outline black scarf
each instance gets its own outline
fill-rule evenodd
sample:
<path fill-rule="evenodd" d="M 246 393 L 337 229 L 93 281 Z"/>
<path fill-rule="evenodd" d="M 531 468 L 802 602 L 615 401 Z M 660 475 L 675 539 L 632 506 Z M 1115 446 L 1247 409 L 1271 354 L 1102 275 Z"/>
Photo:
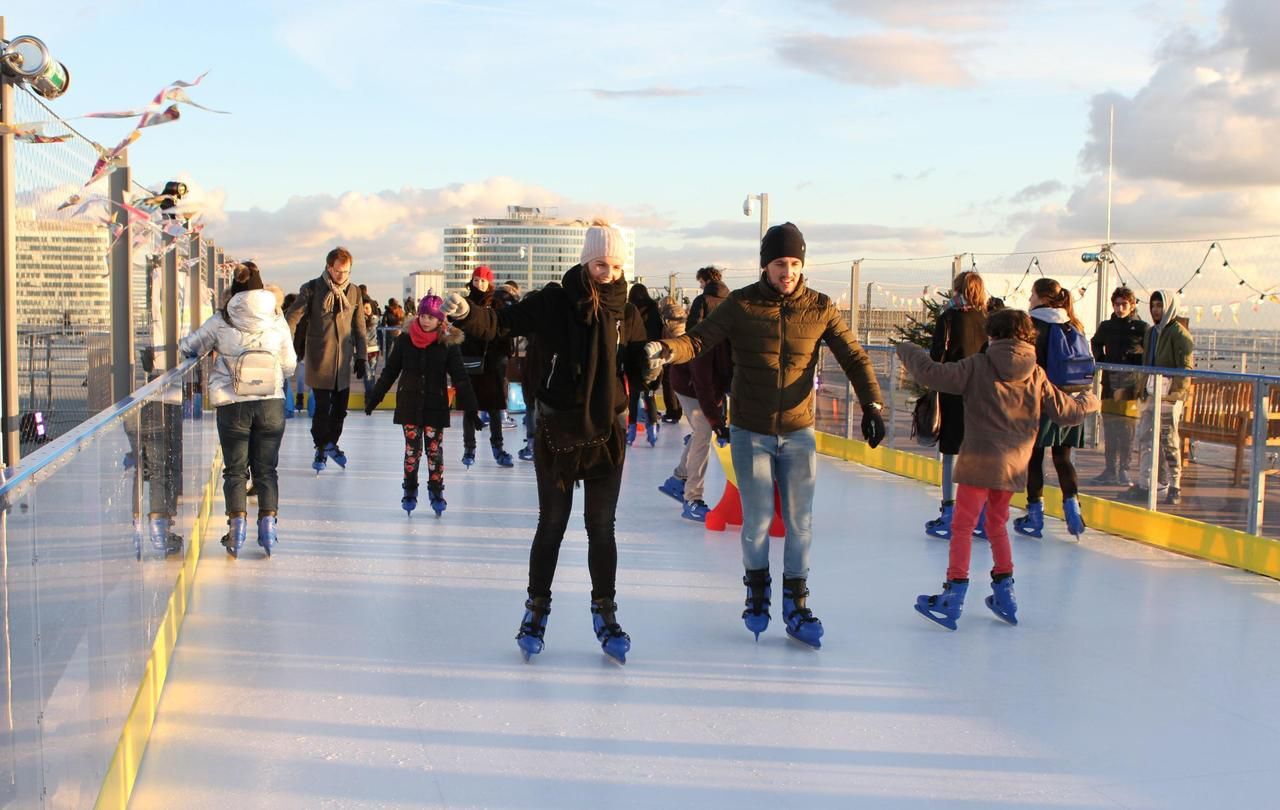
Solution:
<path fill-rule="evenodd" d="M 553 412 L 540 422 L 546 426 L 541 435 L 552 452 L 554 476 L 562 488 L 570 488 L 575 481 L 604 476 L 622 464 L 625 453 L 623 434 L 616 415 L 617 357 L 620 324 L 625 312 L 627 285 L 624 279 L 597 286 L 599 306 L 593 300 L 585 269 L 579 265 L 566 272 L 562 283 L 576 321 L 570 329 L 566 355 L 575 358 L 581 407 Z"/>

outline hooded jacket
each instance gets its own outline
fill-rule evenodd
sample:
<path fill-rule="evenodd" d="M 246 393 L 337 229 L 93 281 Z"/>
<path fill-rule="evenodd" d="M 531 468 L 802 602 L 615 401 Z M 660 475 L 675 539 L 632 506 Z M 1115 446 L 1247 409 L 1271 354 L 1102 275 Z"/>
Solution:
<path fill-rule="evenodd" d="M 213 363 L 209 379 L 210 402 L 215 407 L 240 402 L 283 398 L 283 380 L 296 372 L 297 360 L 289 327 L 277 308 L 277 300 L 273 292 L 263 289 L 240 292 L 231 298 L 226 307 L 229 324 L 220 311 L 207 320 L 193 333 L 179 340 L 179 351 L 186 355 L 201 355 L 215 349 L 219 355 Z M 279 363 L 274 393 L 268 396 L 245 396 L 235 394 L 232 377 L 232 362 L 248 349 L 263 349 L 275 355 Z"/>
<path fill-rule="evenodd" d="M 992 340 L 986 351 L 953 363 L 935 363 L 924 349 L 909 343 L 899 343 L 896 352 L 916 381 L 936 391 L 962 395 L 964 403 L 964 437 L 955 468 L 955 481 L 970 486 L 1016 492 L 1025 489 L 1028 466 L 1042 415 L 1061 425 L 1079 425 L 1088 413 L 1097 411 L 1100 403 L 1090 391 L 1073 398 L 1053 385 L 1037 362 L 1035 349 L 1028 343 L 1014 339 Z"/>
<path fill-rule="evenodd" d="M 1159 290 L 1165 307 L 1161 322 L 1148 329 L 1143 340 L 1143 365 L 1180 369 L 1194 369 L 1194 343 L 1181 309 L 1180 296 L 1173 290 Z M 1190 385 L 1190 378 L 1186 376 L 1164 377 L 1164 399 L 1174 401 L 1184 400 Z M 1137 374 L 1138 397 L 1144 400 L 1154 392 L 1154 377 L 1144 374 Z M 1152 346 L 1153 339 L 1155 343 L 1153 355 Z"/>
<path fill-rule="evenodd" d="M 711 350 L 729 339 L 733 364 L 731 425 L 765 435 L 781 435 L 813 427 L 815 421 L 814 378 L 819 342 L 826 342 L 864 405 L 881 402 L 881 394 L 870 358 L 851 333 L 844 317 L 827 296 L 808 289 L 803 276 L 792 293 L 784 295 L 769 284 L 763 272 L 758 282 L 730 293 L 728 299 L 688 332 L 685 336 L 661 341 L 671 353 L 670 363 L 682 363 Z"/>

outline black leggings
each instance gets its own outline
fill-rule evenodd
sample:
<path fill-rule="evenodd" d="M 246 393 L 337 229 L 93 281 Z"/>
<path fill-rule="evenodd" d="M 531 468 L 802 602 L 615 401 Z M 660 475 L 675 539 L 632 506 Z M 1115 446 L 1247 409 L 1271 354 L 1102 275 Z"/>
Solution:
<path fill-rule="evenodd" d="M 1078 492 L 1077 474 L 1071 458 L 1071 447 L 1054 447 L 1052 449 L 1052 459 L 1057 473 L 1059 484 L 1064 499 L 1076 496 Z M 1037 446 L 1033 450 L 1029 466 L 1026 493 L 1029 502 L 1041 501 L 1044 487 L 1044 462 L 1045 448 Z"/>
<path fill-rule="evenodd" d="M 629 393 L 629 424 L 638 424 L 640 400 L 643 398 L 647 423 L 652 424 L 656 422 L 656 405 L 653 391 L 634 386 Z"/>
<path fill-rule="evenodd" d="M 539 504 L 539 517 L 530 555 L 528 595 L 533 598 L 549 597 L 560 548 L 573 508 L 573 488 L 561 489 L 552 475 L 550 453 L 543 440 L 536 440 L 535 445 L 535 467 Z M 613 599 L 615 595 L 617 556 L 615 520 L 622 476 L 622 465 L 620 464 L 609 476 L 583 481 L 584 501 L 584 520 L 588 541 L 588 565 L 592 582 L 591 599 Z"/>

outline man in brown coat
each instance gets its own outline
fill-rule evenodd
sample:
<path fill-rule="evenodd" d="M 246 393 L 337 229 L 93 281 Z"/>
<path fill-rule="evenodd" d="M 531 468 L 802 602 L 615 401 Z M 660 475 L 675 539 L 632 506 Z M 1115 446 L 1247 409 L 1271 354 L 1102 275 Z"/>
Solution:
<path fill-rule="evenodd" d="M 363 380 L 367 372 L 367 351 L 365 322 L 361 294 L 357 286 L 350 283 L 352 256 L 344 247 L 336 247 L 328 253 L 325 270 L 321 276 L 304 284 L 285 316 L 291 330 L 295 330 L 303 317 L 307 319 L 305 342 L 305 376 L 315 398 L 316 406 L 311 431 L 316 450 L 313 467 L 318 473 L 326 467 L 326 456 L 333 458 L 343 468 L 348 460 L 338 446 L 348 408 L 350 376 L 353 367 L 357 378 Z"/>
<path fill-rule="evenodd" d="M 819 648 L 823 625 L 806 605 L 813 502 L 817 468 L 815 435 L 814 376 L 819 341 L 826 342 L 852 383 L 863 408 L 862 432 L 873 449 L 884 437 L 880 392 L 869 356 L 858 343 L 829 297 L 806 288 L 802 272 L 807 244 L 798 228 L 789 222 L 769 229 L 761 243 L 759 281 L 734 292 L 684 336 L 646 344 L 651 363 L 686 362 L 727 340 L 731 343 L 733 366 L 730 421 L 731 453 L 743 507 L 742 545 L 748 592 L 744 622 L 757 637 L 768 626 L 771 591 L 768 530 L 773 517 L 775 472 L 785 530 L 783 615 L 789 637 Z"/>

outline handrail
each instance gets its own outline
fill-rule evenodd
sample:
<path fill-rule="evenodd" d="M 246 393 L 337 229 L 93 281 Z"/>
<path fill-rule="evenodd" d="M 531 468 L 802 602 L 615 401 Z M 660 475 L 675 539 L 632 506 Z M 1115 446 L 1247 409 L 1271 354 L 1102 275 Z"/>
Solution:
<path fill-rule="evenodd" d="M 1236 372 L 1216 371 L 1108 363 L 1096 363 L 1098 370 L 1122 373 L 1142 373 L 1152 375 L 1188 377 L 1194 379 L 1199 379 L 1280 385 L 1280 375 L 1271 375 Z M 892 345 L 875 344 L 863 346 L 867 351 L 894 352 L 896 348 Z"/>
<path fill-rule="evenodd" d="M 34 481 L 37 475 L 80 450 L 101 432 L 129 412 L 138 407 L 176 380 L 181 378 L 199 363 L 200 358 L 186 358 L 176 367 L 144 385 L 125 397 L 56 439 L 31 455 L 21 459 L 18 468 L 0 469 L 0 507 L 7 507 L 18 491 Z"/>

